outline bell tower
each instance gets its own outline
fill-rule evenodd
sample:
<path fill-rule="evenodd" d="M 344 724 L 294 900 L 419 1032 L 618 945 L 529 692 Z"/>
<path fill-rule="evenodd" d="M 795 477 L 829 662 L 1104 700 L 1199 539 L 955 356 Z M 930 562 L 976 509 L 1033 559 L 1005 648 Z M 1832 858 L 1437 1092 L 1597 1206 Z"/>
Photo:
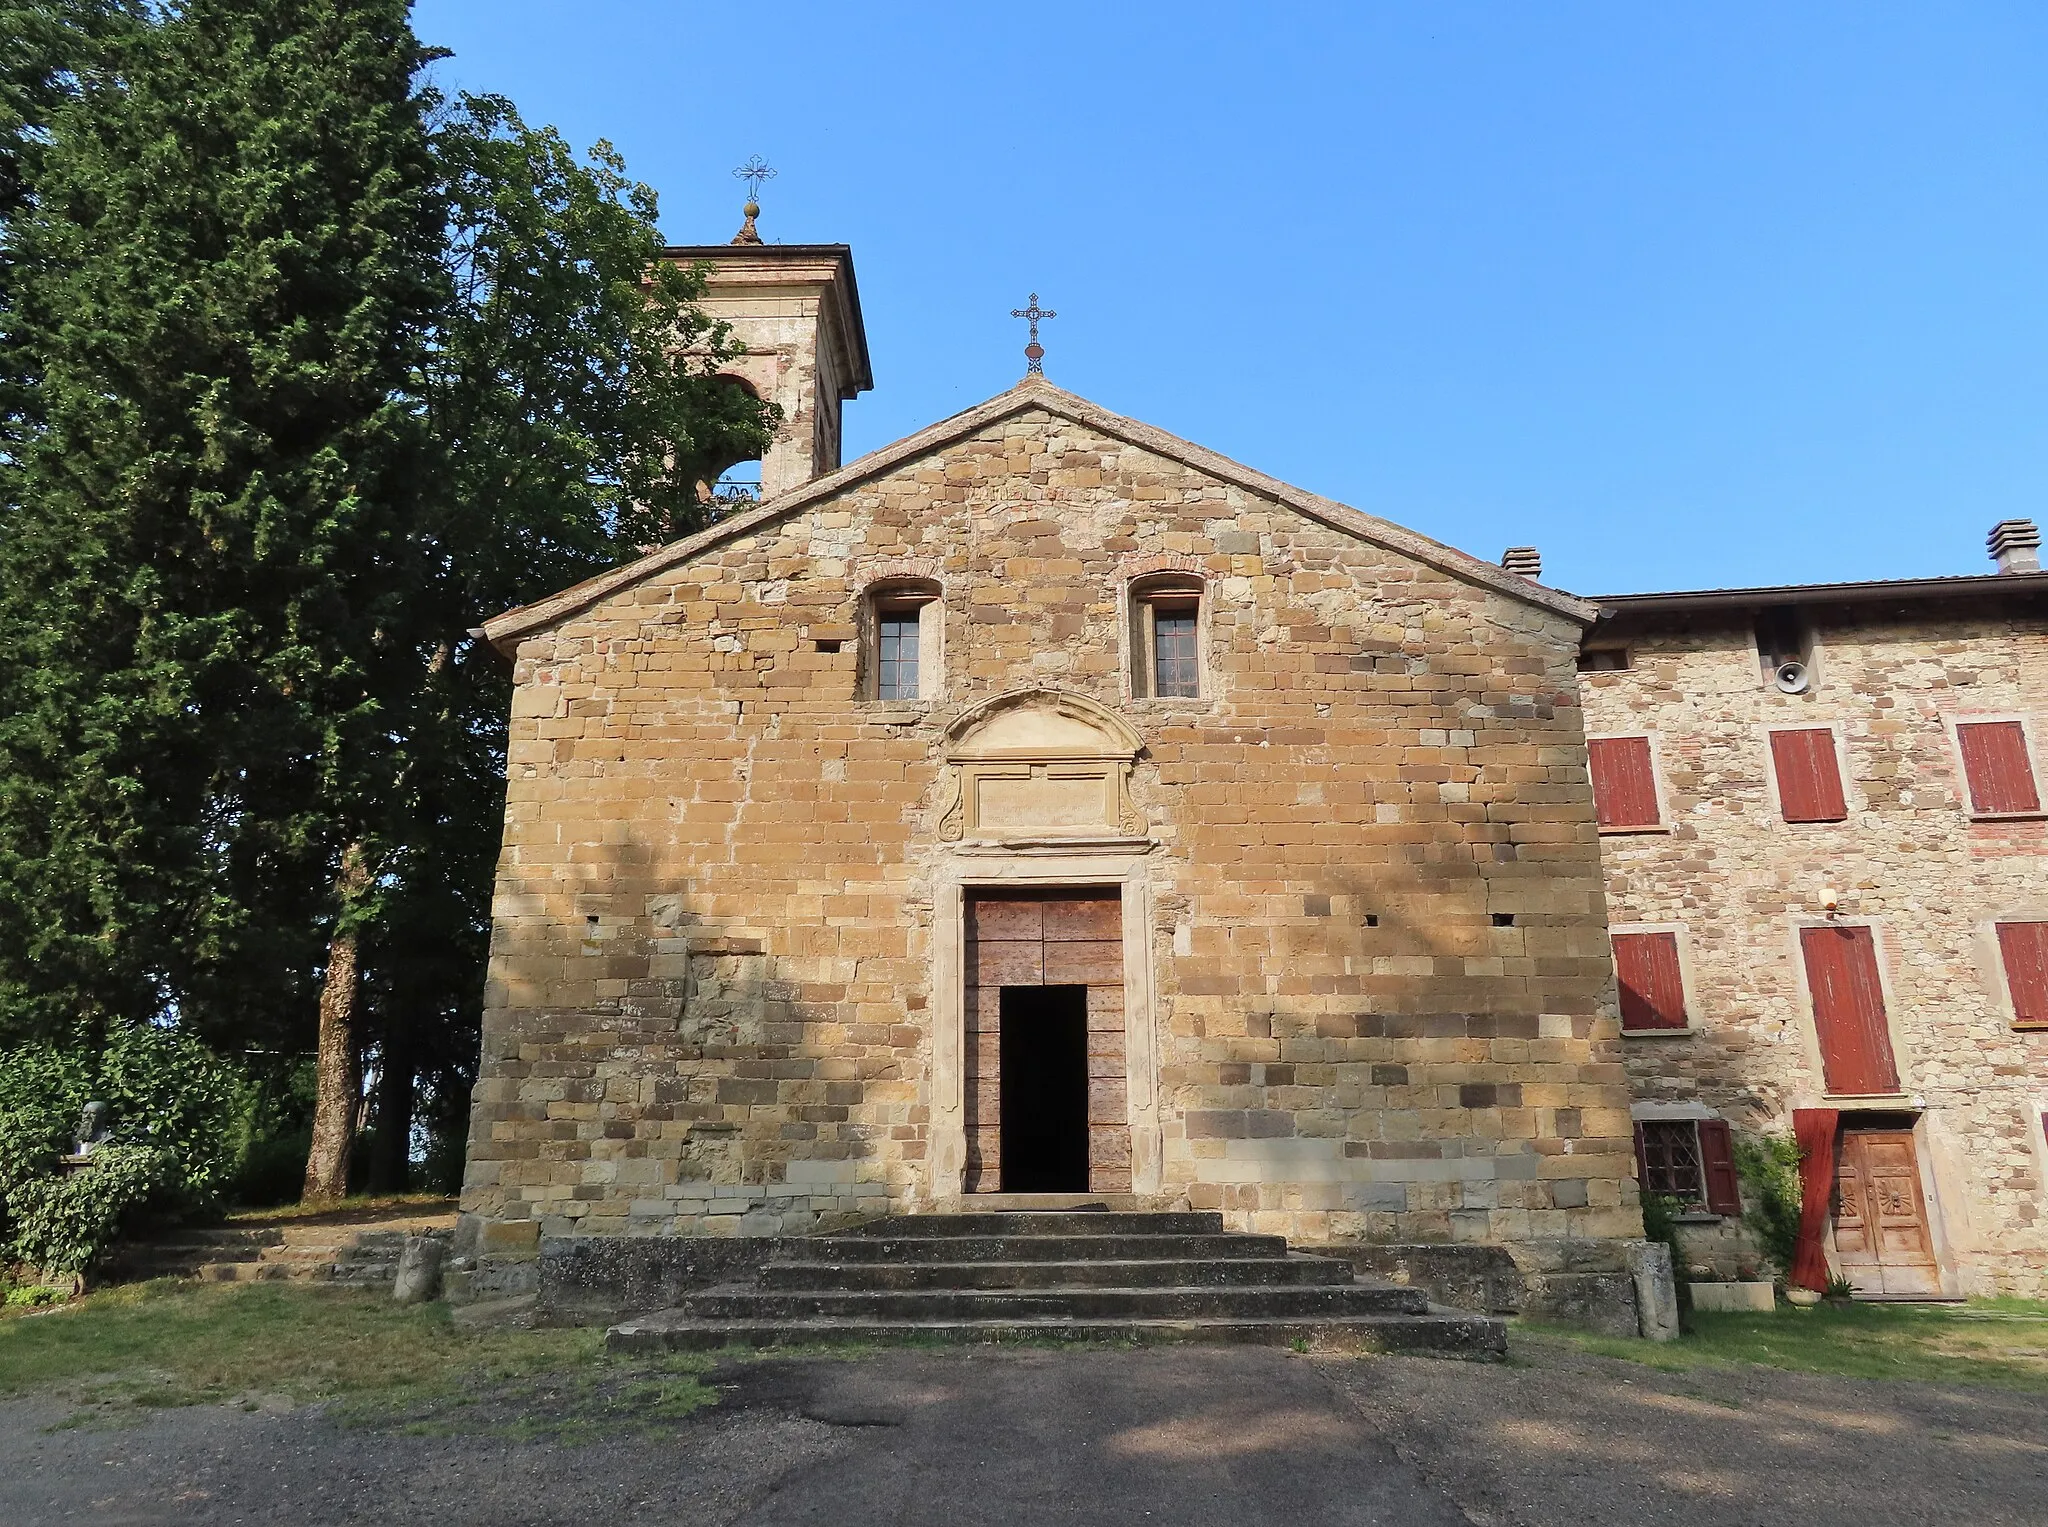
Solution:
<path fill-rule="evenodd" d="M 746 351 L 724 369 L 762 399 L 780 406 L 783 418 L 762 460 L 761 495 L 765 501 L 832 471 L 841 464 L 841 411 L 843 403 L 874 387 L 850 249 L 845 244 L 766 244 L 754 230 L 755 205 L 750 201 L 742 233 L 730 245 L 670 246 L 664 256 L 680 264 L 710 266 L 702 308 L 709 317 L 729 325 L 734 339 Z"/>

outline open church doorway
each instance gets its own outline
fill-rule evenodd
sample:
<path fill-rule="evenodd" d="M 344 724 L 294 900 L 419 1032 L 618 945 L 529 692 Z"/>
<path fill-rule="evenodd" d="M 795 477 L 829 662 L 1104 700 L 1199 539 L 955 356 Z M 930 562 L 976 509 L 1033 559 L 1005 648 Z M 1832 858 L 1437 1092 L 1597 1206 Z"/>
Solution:
<path fill-rule="evenodd" d="M 969 892 L 965 910 L 966 1191 L 988 1193 L 1129 1193 L 1130 1141 L 1126 1077 L 1121 898 L 1115 889 L 1078 888 L 1024 892 L 1007 889 Z"/>
<path fill-rule="evenodd" d="M 1000 1077 L 999 1127 L 1002 1187 L 1005 1192 L 1089 1192 L 1086 987 L 1078 985 L 1000 987 L 999 1037 Z"/>

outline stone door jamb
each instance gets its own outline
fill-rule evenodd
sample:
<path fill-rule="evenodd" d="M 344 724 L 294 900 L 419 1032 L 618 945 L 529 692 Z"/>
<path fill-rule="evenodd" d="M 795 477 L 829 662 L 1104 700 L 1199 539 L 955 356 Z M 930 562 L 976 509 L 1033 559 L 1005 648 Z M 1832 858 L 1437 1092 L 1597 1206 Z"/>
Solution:
<path fill-rule="evenodd" d="M 956 1197 L 963 1192 L 965 1157 L 964 1070 L 964 903 L 970 889 L 1119 888 L 1124 961 L 1125 1041 L 1133 1193 L 1157 1194 L 1162 1180 L 1157 1041 L 1151 950 L 1152 920 L 1151 888 L 1145 855 L 1121 844 L 1116 852 L 957 851 L 941 863 L 934 898 L 932 1129 L 926 1196 L 932 1200 Z"/>

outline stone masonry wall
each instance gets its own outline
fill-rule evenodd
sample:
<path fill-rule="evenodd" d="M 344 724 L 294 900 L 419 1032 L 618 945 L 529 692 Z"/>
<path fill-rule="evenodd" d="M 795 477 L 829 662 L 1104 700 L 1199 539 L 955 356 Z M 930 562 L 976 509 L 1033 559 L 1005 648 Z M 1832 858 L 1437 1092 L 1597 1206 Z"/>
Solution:
<path fill-rule="evenodd" d="M 2001 611 L 1926 608 L 1874 618 L 1820 610 L 1813 690 L 1789 696 L 1764 686 L 1747 624 L 1650 631 L 1634 640 L 1632 671 L 1582 674 L 1588 732 L 1654 735 L 1670 832 L 1603 838 L 1612 922 L 1683 926 L 1695 1034 L 1622 1040 L 1634 1097 L 1643 1103 L 1700 1103 L 1745 1130 L 1789 1130 L 1791 1109 L 1823 1104 L 1818 1042 L 1800 988 L 1796 925 L 1824 915 L 1823 892 L 1839 890 L 1841 920 L 1874 925 L 1902 1088 L 1921 1112 L 1918 1147 L 1931 1158 L 1936 1253 L 1957 1292 L 2048 1293 L 2041 1109 L 2048 1100 L 2048 1034 L 2013 1029 L 1991 925 L 1998 917 L 2048 917 L 2048 821 L 1971 822 L 1949 724 L 1955 716 L 2022 715 L 2048 726 L 2048 624 Z M 1849 820 L 1838 823 L 1785 824 L 1767 785 L 1767 728 L 1825 725 L 1839 728 Z M 1688 1250 L 1726 1265 L 1751 1253 L 1728 1226 L 1699 1228 Z"/>
<path fill-rule="evenodd" d="M 1591 1250 L 1640 1233 L 1598 855 L 1574 678 L 1575 622 L 1387 552 L 1173 460 L 1033 409 L 649 577 L 519 644 L 503 857 L 464 1207 L 497 1250 L 564 1233 L 774 1233 L 931 1201 L 934 885 L 950 847 L 939 838 L 943 728 L 970 705 L 1028 685 L 1056 686 L 1111 706 L 1145 738 L 1130 792 L 1147 828 L 1164 1195 L 1308 1241 L 1458 1239 Z M 1205 698 L 1130 701 L 1123 677 L 1121 579 L 1160 564 L 1197 569 L 1208 579 Z M 859 699 L 860 591 L 876 576 L 935 577 L 944 587 L 944 689 L 932 702 Z"/>

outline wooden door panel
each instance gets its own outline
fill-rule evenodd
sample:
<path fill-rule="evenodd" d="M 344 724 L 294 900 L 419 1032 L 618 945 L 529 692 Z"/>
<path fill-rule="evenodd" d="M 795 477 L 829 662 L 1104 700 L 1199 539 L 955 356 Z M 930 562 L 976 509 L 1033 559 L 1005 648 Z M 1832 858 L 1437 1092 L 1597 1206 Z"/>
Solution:
<path fill-rule="evenodd" d="M 1042 947 L 1044 951 L 1043 978 L 1048 985 L 1078 984 L 1091 987 L 1121 985 L 1123 970 L 1123 946 L 1120 940 L 1093 942 L 1046 942 Z"/>
<path fill-rule="evenodd" d="M 1118 896 L 1106 896 L 1069 899 L 1050 899 L 1043 903 L 1043 937 L 1048 941 L 1113 941 L 1121 939 L 1121 905 Z"/>
<path fill-rule="evenodd" d="M 967 940 L 1040 940 L 1043 936 L 1045 901 L 1034 898 L 973 898 L 967 904 Z"/>
<path fill-rule="evenodd" d="M 1859 1293 L 1879 1290 L 1876 1249 L 1865 1214 L 1863 1171 L 1857 1136 L 1843 1136 L 1837 1152 L 1837 1175 L 1833 1206 L 1835 1263 L 1838 1271 L 1855 1285 Z"/>
<path fill-rule="evenodd" d="M 1045 984 L 1043 953 L 1045 945 L 1038 940 L 1006 940 L 982 940 L 967 946 L 967 982 L 972 985 L 986 987 Z"/>
<path fill-rule="evenodd" d="M 1839 1270 L 1861 1294 L 1915 1295 L 1940 1293 L 1940 1284 L 1912 1134 L 1906 1131 L 1847 1130 L 1839 1144 L 1834 1224 L 1835 1258 Z"/>

